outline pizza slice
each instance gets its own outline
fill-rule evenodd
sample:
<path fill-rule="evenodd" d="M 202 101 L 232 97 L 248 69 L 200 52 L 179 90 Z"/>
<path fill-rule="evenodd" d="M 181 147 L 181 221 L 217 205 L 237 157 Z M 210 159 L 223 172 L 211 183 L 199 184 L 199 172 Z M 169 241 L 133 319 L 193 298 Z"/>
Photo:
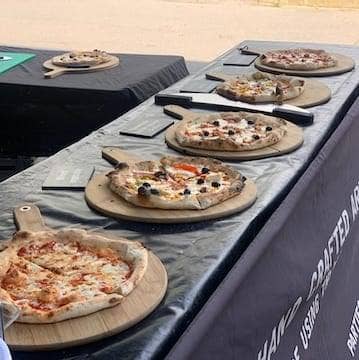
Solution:
<path fill-rule="evenodd" d="M 62 277 L 29 261 L 15 256 L 5 265 L 2 261 L 1 270 L 1 285 L 0 298 L 8 303 L 12 304 L 17 307 L 20 311 L 18 322 L 32 323 L 49 323 L 61 321 L 69 318 L 76 317 L 91 313 L 107 307 L 113 306 L 117 304 L 122 300 L 122 296 L 118 294 L 108 294 L 103 292 L 96 286 L 87 284 L 85 287 L 73 286 Z M 6 249 L 1 255 L 2 259 L 8 255 Z"/>
<path fill-rule="evenodd" d="M 303 79 L 295 78 L 283 75 L 273 75 L 260 72 L 256 72 L 251 74 L 239 76 L 225 82 L 216 88 L 217 93 L 232 100 L 241 101 L 252 103 L 273 102 L 283 102 L 281 101 L 292 99 L 302 94 L 304 90 L 305 82 Z"/>
<path fill-rule="evenodd" d="M 127 201 L 137 206 L 150 208 L 171 209 L 204 209 L 222 202 L 240 193 L 244 185 L 245 178 L 236 170 L 214 159 L 189 157 L 164 157 L 157 161 L 146 161 L 131 163 L 121 163 L 119 167 L 108 174 L 110 189 Z"/>

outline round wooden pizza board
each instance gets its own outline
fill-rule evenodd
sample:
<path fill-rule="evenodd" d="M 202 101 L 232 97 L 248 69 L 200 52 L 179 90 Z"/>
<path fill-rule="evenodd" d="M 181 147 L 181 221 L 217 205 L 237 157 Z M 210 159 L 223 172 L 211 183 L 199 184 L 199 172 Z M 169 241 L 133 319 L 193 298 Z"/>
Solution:
<path fill-rule="evenodd" d="M 136 324 L 150 314 L 159 304 L 165 295 L 167 287 L 167 276 L 166 269 L 157 256 L 149 251 L 149 259 L 147 271 L 137 287 L 119 304 L 114 307 L 99 311 L 92 314 L 52 324 L 36 324 L 14 323 L 5 331 L 5 339 L 8 345 L 14 350 L 27 351 L 52 350 L 80 345 L 99 340 L 120 332 Z M 31 204 L 26 204 L 15 209 L 15 220 L 20 230 L 40 231 L 46 228 L 37 207 Z M 104 235 L 110 238 L 109 234 Z"/>
<path fill-rule="evenodd" d="M 112 58 L 110 60 L 104 63 L 97 65 L 90 66 L 85 68 L 75 68 L 63 66 L 59 66 L 52 63 L 52 59 L 47 60 L 43 64 L 43 66 L 51 71 L 44 74 L 44 77 L 50 79 L 66 73 L 73 73 L 71 74 L 94 72 L 109 69 L 115 67 L 119 64 L 119 58 L 112 55 L 108 55 Z"/>
<path fill-rule="evenodd" d="M 166 130 L 165 139 L 168 146 L 178 151 L 188 155 L 204 156 L 216 158 L 222 160 L 241 161 L 252 160 L 282 155 L 294 151 L 302 145 L 304 141 L 303 132 L 301 128 L 290 122 L 286 122 L 287 126 L 287 133 L 278 143 L 261 149 L 246 151 L 215 151 L 185 147 L 179 144 L 176 139 L 175 134 L 176 129 L 179 124 L 178 122 Z M 193 112 L 179 106 L 173 105 L 168 105 L 163 109 L 166 113 L 174 117 L 187 121 L 191 119 L 202 117 L 209 117 L 214 120 L 217 116 L 216 114 L 206 115 Z"/>
<path fill-rule="evenodd" d="M 321 77 L 334 75 L 338 75 L 350 71 L 355 67 L 355 63 L 353 59 L 347 56 L 339 54 L 331 53 L 330 55 L 334 57 L 338 62 L 336 66 L 322 69 L 312 70 L 295 70 L 281 69 L 264 65 L 261 62 L 260 57 L 257 58 L 255 62 L 255 66 L 260 70 L 267 72 L 279 74 L 297 75 L 307 77 Z"/>
<path fill-rule="evenodd" d="M 108 185 L 109 181 L 105 174 L 101 174 L 93 177 L 88 184 L 85 191 L 85 197 L 89 206 L 100 212 L 112 217 L 121 219 L 151 223 L 182 223 L 195 222 L 219 218 L 237 213 L 246 209 L 254 203 L 256 199 L 256 184 L 251 180 L 247 178 L 244 188 L 240 194 L 229 199 L 219 204 L 204 210 L 178 210 L 156 209 L 144 208 L 133 205 L 123 199 L 118 195 L 111 191 Z M 103 157 L 114 163 L 121 161 L 131 162 L 137 160 L 132 157 L 129 157 L 126 153 L 115 147 L 108 147 L 103 149 Z"/>
<path fill-rule="evenodd" d="M 305 85 L 303 93 L 297 97 L 292 99 L 283 101 L 283 104 L 288 104 L 293 105 L 304 108 L 312 107 L 318 105 L 325 103 L 330 100 L 331 96 L 331 91 L 329 87 L 323 83 L 317 80 L 311 79 L 301 79 L 305 81 Z M 227 81 L 233 79 L 234 75 L 230 75 L 221 73 L 207 73 L 206 78 L 213 80 Z"/>

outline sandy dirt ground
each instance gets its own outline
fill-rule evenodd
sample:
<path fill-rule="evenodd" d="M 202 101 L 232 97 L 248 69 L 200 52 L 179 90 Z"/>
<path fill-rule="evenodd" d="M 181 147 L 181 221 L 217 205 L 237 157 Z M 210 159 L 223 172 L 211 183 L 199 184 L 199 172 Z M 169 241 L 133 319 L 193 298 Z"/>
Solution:
<path fill-rule="evenodd" d="M 110 51 L 135 53 L 172 54 L 184 55 L 187 60 L 206 61 L 210 60 L 242 40 L 249 39 L 306 41 L 351 44 L 359 44 L 359 10 L 348 10 L 289 7 L 269 7 L 244 4 L 241 0 L 101 0 L 1 0 L 0 43 L 4 45 L 18 45 L 38 47 L 66 49 L 90 49 L 97 48 Z"/>

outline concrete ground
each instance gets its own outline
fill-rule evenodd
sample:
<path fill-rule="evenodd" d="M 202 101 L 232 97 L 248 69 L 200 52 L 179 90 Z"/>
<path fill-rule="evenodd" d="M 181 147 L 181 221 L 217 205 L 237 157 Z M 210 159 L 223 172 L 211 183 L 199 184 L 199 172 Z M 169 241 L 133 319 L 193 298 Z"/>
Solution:
<path fill-rule="evenodd" d="M 250 5 L 240 0 L 80 0 L 1 0 L 0 44 L 67 49 L 90 49 L 97 48 L 110 51 L 135 53 L 174 54 L 184 55 L 187 60 L 209 61 L 237 43 L 246 39 L 309 41 L 359 45 L 359 10 L 298 7 L 274 7 Z"/>

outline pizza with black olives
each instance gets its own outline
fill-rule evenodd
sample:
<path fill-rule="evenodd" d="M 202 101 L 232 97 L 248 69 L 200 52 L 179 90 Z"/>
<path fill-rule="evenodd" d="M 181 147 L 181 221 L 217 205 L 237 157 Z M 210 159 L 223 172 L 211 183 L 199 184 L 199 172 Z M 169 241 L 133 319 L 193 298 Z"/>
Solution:
<path fill-rule="evenodd" d="M 218 151 L 242 151 L 258 149 L 273 145 L 281 140 L 286 133 L 286 122 L 281 119 L 266 115 L 243 112 L 227 112 L 206 116 L 200 116 L 197 118 L 181 121 L 176 128 L 175 135 L 177 142 L 182 146 L 187 147 Z"/>
<path fill-rule="evenodd" d="M 116 169 L 108 174 L 110 189 L 127 201 L 137 206 L 149 208 L 172 209 L 204 209 L 222 202 L 240 193 L 245 185 L 246 178 L 235 169 L 217 160 L 198 157 L 171 157 L 167 156 L 159 160 L 143 161 L 132 163 L 119 163 Z"/>

